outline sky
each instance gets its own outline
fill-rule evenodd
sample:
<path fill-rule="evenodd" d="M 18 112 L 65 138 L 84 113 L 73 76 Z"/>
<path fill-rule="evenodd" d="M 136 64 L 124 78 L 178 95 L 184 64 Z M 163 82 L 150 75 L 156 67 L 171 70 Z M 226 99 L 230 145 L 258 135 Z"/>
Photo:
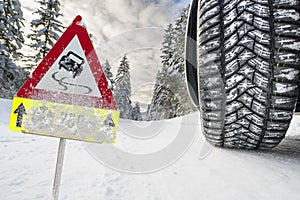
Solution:
<path fill-rule="evenodd" d="M 117 69 L 122 57 L 126 55 L 129 60 L 131 69 L 132 99 L 133 102 L 139 101 L 144 111 L 151 99 L 155 81 L 155 77 L 160 66 L 160 51 L 163 33 L 168 23 L 173 23 L 179 15 L 182 8 L 188 6 L 189 0 L 103 0 L 99 1 L 95 0 L 61 0 L 61 12 L 65 15 L 59 19 L 67 26 L 72 22 L 76 15 L 81 15 L 87 25 L 87 30 L 92 36 L 93 43 L 101 63 L 104 63 L 107 58 L 110 63 L 115 77 Z M 27 0 L 19 0 L 23 6 L 24 18 L 29 22 L 38 16 L 31 14 L 36 8 L 37 4 Z M 29 27 L 27 25 L 26 30 L 28 31 Z"/>

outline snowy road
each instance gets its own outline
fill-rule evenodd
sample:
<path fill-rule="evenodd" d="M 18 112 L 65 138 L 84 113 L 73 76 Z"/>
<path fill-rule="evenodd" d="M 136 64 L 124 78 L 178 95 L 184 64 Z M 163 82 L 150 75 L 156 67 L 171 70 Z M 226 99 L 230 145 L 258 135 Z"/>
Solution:
<path fill-rule="evenodd" d="M 75 200 L 87 199 L 122 200 L 171 200 L 228 199 L 300 199 L 300 117 L 296 115 L 285 140 L 275 149 L 267 151 L 252 152 L 244 151 L 237 151 L 215 148 L 205 157 L 200 153 L 203 149 L 204 137 L 199 133 L 193 144 L 183 157 L 171 166 L 155 173 L 143 175 L 133 175 L 116 172 L 100 164 L 86 149 L 85 143 L 74 141 L 67 141 L 67 146 L 60 195 L 60 199 Z M 55 138 L 42 137 L 11 132 L 8 128 L 11 100 L 0 100 L 0 200 L 20 200 L 51 199 L 51 192 L 58 144 L 59 140 Z M 183 121 L 179 119 L 164 121 L 165 124 L 175 124 Z M 184 125 L 188 131 L 189 126 L 199 126 L 192 122 Z M 121 121 L 121 126 L 125 126 L 129 122 Z M 168 132 L 165 127 L 164 132 Z"/>

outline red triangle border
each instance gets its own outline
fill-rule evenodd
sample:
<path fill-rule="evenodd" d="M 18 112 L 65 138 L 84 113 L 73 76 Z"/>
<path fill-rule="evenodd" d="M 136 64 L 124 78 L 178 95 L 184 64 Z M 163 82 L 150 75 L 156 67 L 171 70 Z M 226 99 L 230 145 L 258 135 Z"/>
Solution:
<path fill-rule="evenodd" d="M 82 16 L 77 16 L 74 20 L 71 26 L 70 25 L 57 42 L 45 57 L 32 74 L 17 93 L 17 97 L 37 100 L 48 101 L 58 103 L 68 104 L 106 109 L 117 110 L 118 108 L 114 98 L 112 92 L 108 87 L 108 83 L 106 78 L 104 74 L 100 63 L 88 34 L 86 28 L 79 24 L 82 20 Z M 39 89 L 36 88 L 37 85 L 54 63 L 58 57 L 62 54 L 64 50 L 69 44 L 76 35 L 77 35 L 90 67 L 101 94 L 103 98 L 90 96 L 66 93 L 59 91 L 54 91 Z"/>

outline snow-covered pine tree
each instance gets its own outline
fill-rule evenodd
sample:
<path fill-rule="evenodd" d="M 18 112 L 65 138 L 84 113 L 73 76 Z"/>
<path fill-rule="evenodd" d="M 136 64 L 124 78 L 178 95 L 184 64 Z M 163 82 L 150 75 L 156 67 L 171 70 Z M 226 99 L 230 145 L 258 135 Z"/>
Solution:
<path fill-rule="evenodd" d="M 174 28 L 175 43 L 174 47 L 175 51 L 174 52 L 174 56 L 171 65 L 172 65 L 174 70 L 173 73 L 175 77 L 176 75 L 177 85 L 178 88 L 176 94 L 177 94 L 179 103 L 177 107 L 176 114 L 177 116 L 181 116 L 187 114 L 196 110 L 189 97 L 185 79 L 185 69 L 184 71 L 185 63 L 185 57 L 184 53 L 185 45 L 185 39 L 186 31 L 187 19 L 189 8 L 190 7 L 185 7 L 182 11 L 179 18 L 176 20 Z"/>
<path fill-rule="evenodd" d="M 180 17 L 176 20 L 175 25 L 169 24 L 165 31 L 164 38 L 162 44 L 163 46 L 161 50 L 162 52 L 162 67 L 161 71 L 157 74 L 155 87 L 151 104 L 147 113 L 151 115 L 146 118 L 153 120 L 165 119 L 183 115 L 188 113 L 194 110 L 194 107 L 191 102 L 188 95 L 186 86 L 185 82 L 184 65 L 184 56 L 185 34 L 186 24 L 187 22 L 188 8 L 185 8 L 181 13 Z"/>
<path fill-rule="evenodd" d="M 182 11 L 179 18 L 175 21 L 174 30 L 174 47 L 175 51 L 173 53 L 173 58 L 171 65 L 174 66 L 174 70 L 175 69 L 182 74 L 184 74 L 181 72 L 184 72 L 184 67 L 185 61 L 184 63 L 185 36 L 186 31 L 187 19 L 189 8 L 190 7 L 187 7 L 182 10 Z"/>
<path fill-rule="evenodd" d="M 155 87 L 155 91 L 154 91 L 157 95 L 153 97 L 148 113 L 148 120 L 155 120 L 168 119 L 176 117 L 176 112 L 178 105 L 178 100 L 176 94 L 175 94 L 170 90 L 162 85 L 156 85 Z"/>
<path fill-rule="evenodd" d="M 109 86 L 112 91 L 113 91 L 114 88 L 113 88 L 115 81 L 114 83 L 113 75 L 111 71 L 111 66 L 108 61 L 107 59 L 106 61 L 103 65 L 103 70 L 106 77 L 109 83 Z"/>
<path fill-rule="evenodd" d="M 145 113 L 143 115 L 143 120 L 148 121 L 152 120 L 151 119 L 150 111 L 151 105 L 151 103 L 147 105 L 147 109 Z"/>
<path fill-rule="evenodd" d="M 177 90 L 176 86 L 177 86 L 176 82 L 172 73 L 174 71 L 172 67 L 174 53 L 175 49 L 174 48 L 175 44 L 174 35 L 174 29 L 172 24 L 169 24 L 165 32 L 163 39 L 161 53 L 162 51 L 162 69 L 158 73 L 156 77 L 156 82 L 153 94 L 152 102 L 151 102 L 148 113 L 149 116 L 147 118 L 152 120 L 156 120 L 172 118 L 176 116 L 176 112 L 175 112 L 177 105 L 173 102 L 176 102 L 175 94 Z"/>
<path fill-rule="evenodd" d="M 24 39 L 23 34 L 22 27 L 24 27 L 23 20 L 24 22 L 23 14 L 19 0 L 2 0 L 1 2 L 0 0 L 1 24 L 1 39 L 3 43 L 7 48 L 7 50 L 11 57 L 15 59 L 20 58 L 22 55 L 19 51 L 24 43 Z"/>
<path fill-rule="evenodd" d="M 139 103 L 137 101 L 134 108 L 133 106 L 132 117 L 132 119 L 138 121 L 142 121 L 143 120 L 142 115 L 140 109 Z"/>
<path fill-rule="evenodd" d="M 129 63 L 126 54 L 122 59 L 119 67 L 117 71 L 116 79 L 115 80 L 114 93 L 115 99 L 119 108 L 120 112 L 120 117 L 126 119 L 131 119 L 132 117 L 131 93 L 131 83 L 130 78 Z"/>
<path fill-rule="evenodd" d="M 19 51 L 22 46 L 24 42 L 23 34 L 22 30 L 23 24 L 23 14 L 21 9 L 21 5 L 19 0 L 1 0 L 0 3 L 0 57 L 1 55 L 0 64 L 0 98 L 9 98 L 13 97 L 16 92 L 23 83 L 27 77 L 27 73 L 23 69 L 18 66 L 14 63 L 23 56 Z"/>
<path fill-rule="evenodd" d="M 173 24 L 169 23 L 171 24 L 168 24 L 167 29 L 165 29 L 165 32 L 163 38 L 162 46 L 161 50 L 162 54 L 161 56 L 162 62 L 162 66 L 163 70 L 165 70 L 171 66 L 173 55 L 175 50 L 174 48 L 175 44 L 174 37 L 174 31 Z"/>
<path fill-rule="evenodd" d="M 32 40 L 31 47 L 37 51 L 37 53 L 35 56 L 35 62 L 37 62 L 45 57 L 45 56 L 49 51 L 54 44 L 59 38 L 59 33 L 61 33 L 64 27 L 58 19 L 63 14 L 60 11 L 60 4 L 59 0 L 39 0 L 36 2 L 40 4 L 39 9 L 35 13 L 39 15 L 39 19 L 32 20 L 31 25 L 31 29 L 32 33 L 27 36 Z"/>

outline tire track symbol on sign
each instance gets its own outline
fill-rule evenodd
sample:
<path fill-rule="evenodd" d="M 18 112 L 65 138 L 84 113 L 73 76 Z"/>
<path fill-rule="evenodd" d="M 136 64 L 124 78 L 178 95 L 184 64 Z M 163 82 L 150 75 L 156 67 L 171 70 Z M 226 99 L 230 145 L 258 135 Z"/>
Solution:
<path fill-rule="evenodd" d="M 27 113 L 25 107 L 23 103 L 22 102 L 14 112 L 14 114 L 17 114 L 16 127 L 22 127 L 23 119 L 23 115 L 27 115 Z"/>

